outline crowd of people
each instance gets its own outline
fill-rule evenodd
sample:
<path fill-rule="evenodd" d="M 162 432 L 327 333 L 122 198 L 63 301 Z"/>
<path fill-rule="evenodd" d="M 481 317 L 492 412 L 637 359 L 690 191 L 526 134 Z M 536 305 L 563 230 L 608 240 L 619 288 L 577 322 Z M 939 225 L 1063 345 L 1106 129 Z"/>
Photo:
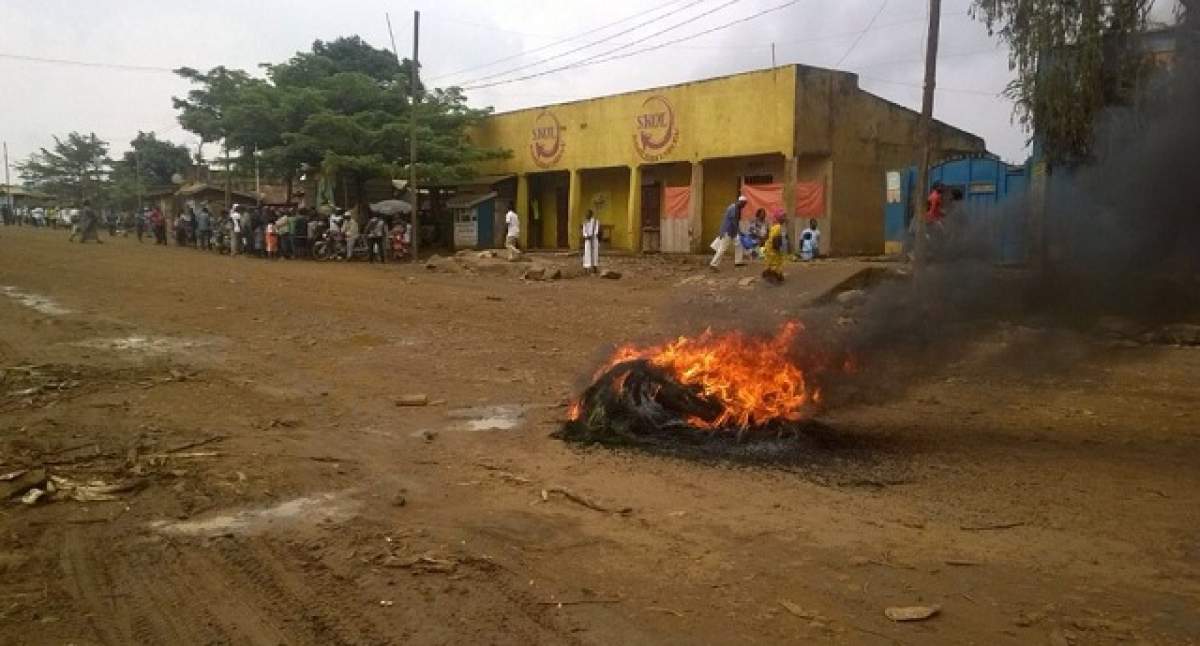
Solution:
<path fill-rule="evenodd" d="M 326 260 L 364 258 L 373 263 L 406 258 L 410 252 L 410 226 L 400 218 L 372 212 L 362 219 L 354 212 L 335 208 L 327 215 L 308 208 L 238 205 L 215 214 L 208 203 L 188 204 L 171 221 L 155 206 L 136 213 L 99 215 L 86 200 L 82 209 L 63 209 L 50 226 L 65 224 L 72 229 L 70 240 L 101 242 L 98 233 L 101 226 L 107 226 L 110 236 L 135 234 L 139 242 L 152 236 L 156 244 L 186 247 L 232 255 L 244 255 L 275 259 L 312 258 Z M 811 219 L 794 244 L 788 241 L 786 212 L 779 208 L 770 214 L 761 207 L 750 220 L 741 217 L 749 201 L 742 194 L 726 209 L 718 236 L 712 243 L 711 269 L 718 272 L 723 258 L 732 248 L 736 267 L 756 259 L 765 260 L 764 279 L 776 283 L 784 281 L 783 268 L 786 260 L 811 261 L 821 256 L 821 233 L 817 220 Z M 587 211 L 581 230 L 582 265 L 588 273 L 599 272 L 601 227 L 592 210 Z M 519 258 L 520 219 L 510 202 L 505 218 L 505 239 L 510 261 Z M 27 213 L 25 219 L 36 226 L 39 218 Z M 940 213 L 937 203 L 932 203 L 930 213 Z M 5 222 L 9 224 L 13 214 L 5 213 Z M 940 196 L 939 187 L 935 187 L 934 196 Z"/>
<path fill-rule="evenodd" d="M 400 219 L 371 211 L 363 223 L 353 210 L 335 209 L 326 216 L 313 209 L 289 207 L 262 207 L 234 204 L 230 210 L 221 209 L 216 214 L 208 203 L 187 204 L 175 218 L 167 218 L 157 206 L 104 221 L 112 236 L 134 234 L 139 242 L 151 237 L 156 244 L 192 248 L 235 256 L 243 255 L 274 259 L 311 258 L 325 260 L 350 260 L 364 258 L 373 263 L 406 258 L 409 254 L 410 236 L 408 224 Z M 98 234 L 101 220 L 86 202 L 72 226 L 71 240 L 100 242 Z"/>

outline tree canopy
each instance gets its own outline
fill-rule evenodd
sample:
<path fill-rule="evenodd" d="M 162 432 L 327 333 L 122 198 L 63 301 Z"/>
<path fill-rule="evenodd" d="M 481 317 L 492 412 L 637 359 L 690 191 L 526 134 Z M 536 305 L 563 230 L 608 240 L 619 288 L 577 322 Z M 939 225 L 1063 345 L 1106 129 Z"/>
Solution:
<path fill-rule="evenodd" d="M 187 170 L 192 162 L 187 147 L 158 139 L 154 132 L 140 132 L 130 143 L 130 150 L 126 151 L 120 159 L 111 162 L 111 171 L 104 195 L 105 201 L 124 209 L 134 209 L 138 203 L 138 197 L 148 190 L 172 186 L 174 176 Z"/>
<path fill-rule="evenodd" d="M 64 138 L 55 136 L 52 149 L 42 148 L 23 163 L 18 164 L 18 171 L 25 181 L 38 189 L 65 201 L 74 202 L 96 197 L 100 191 L 102 182 L 106 180 L 109 170 L 108 143 L 100 139 L 93 132 L 86 135 L 73 131 Z"/>
<path fill-rule="evenodd" d="M 409 165 L 409 129 L 412 106 L 409 97 L 411 60 L 398 61 L 389 51 L 373 47 L 356 36 L 314 42 L 310 51 L 299 52 L 283 63 L 265 63 L 266 79 L 255 78 L 244 72 L 220 67 L 204 72 L 181 67 L 176 73 L 196 84 L 186 97 L 174 99 L 181 125 L 210 143 L 221 140 L 243 160 L 258 151 L 265 169 L 289 181 L 309 168 L 347 179 L 358 188 L 370 177 L 401 174 Z M 418 179 L 440 182 L 469 178 L 477 161 L 505 155 L 505 151 L 481 149 L 471 144 L 465 132 L 491 110 L 470 108 L 457 88 L 431 91 L 418 87 Z"/>
<path fill-rule="evenodd" d="M 1137 34 L 1145 29 L 1152 0 L 974 0 L 971 10 L 973 15 L 983 20 L 992 34 L 997 35 L 1010 46 L 1009 64 L 1016 76 L 1006 90 L 1006 95 L 1014 100 L 1017 119 L 1052 162 L 1074 163 L 1086 160 L 1092 152 L 1093 127 L 1098 114 L 1107 106 L 1127 104 L 1133 100 L 1145 62 L 1138 50 Z"/>

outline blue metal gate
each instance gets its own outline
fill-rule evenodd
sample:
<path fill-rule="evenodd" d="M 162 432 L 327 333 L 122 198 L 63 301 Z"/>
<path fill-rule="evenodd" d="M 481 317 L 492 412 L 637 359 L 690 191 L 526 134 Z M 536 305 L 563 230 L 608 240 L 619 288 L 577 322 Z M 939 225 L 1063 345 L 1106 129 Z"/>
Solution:
<path fill-rule="evenodd" d="M 950 160 L 932 167 L 928 186 L 923 193 L 927 193 L 935 182 L 940 182 L 951 192 L 962 196 L 964 217 L 973 225 L 987 227 L 995 262 L 1002 264 L 1023 263 L 1026 259 L 1026 231 L 1027 211 L 1024 198 L 1029 184 L 1028 166 L 1011 166 L 997 159 L 985 157 Z M 909 243 L 908 231 L 911 220 L 912 191 L 916 183 L 916 170 L 910 167 L 886 173 L 885 179 L 886 199 L 884 217 L 885 251 L 896 254 Z"/>

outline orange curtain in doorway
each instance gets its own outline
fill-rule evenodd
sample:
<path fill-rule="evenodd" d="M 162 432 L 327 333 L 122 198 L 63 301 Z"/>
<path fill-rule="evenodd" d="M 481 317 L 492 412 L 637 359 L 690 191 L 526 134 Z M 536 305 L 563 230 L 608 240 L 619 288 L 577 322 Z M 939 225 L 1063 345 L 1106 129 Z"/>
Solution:
<path fill-rule="evenodd" d="M 825 213 L 825 184 L 824 179 L 812 181 L 798 181 L 795 188 L 796 208 L 795 217 L 823 217 Z"/>
<path fill-rule="evenodd" d="M 744 184 L 741 189 L 741 194 L 747 198 L 747 206 L 742 212 L 742 219 L 752 219 L 759 208 L 764 209 L 768 217 L 777 209 L 784 209 L 783 184 Z"/>
<path fill-rule="evenodd" d="M 662 213 L 662 218 L 672 219 L 676 218 L 681 219 L 686 219 L 690 217 L 691 186 L 676 187 L 666 186 L 664 189 L 664 201 Z"/>

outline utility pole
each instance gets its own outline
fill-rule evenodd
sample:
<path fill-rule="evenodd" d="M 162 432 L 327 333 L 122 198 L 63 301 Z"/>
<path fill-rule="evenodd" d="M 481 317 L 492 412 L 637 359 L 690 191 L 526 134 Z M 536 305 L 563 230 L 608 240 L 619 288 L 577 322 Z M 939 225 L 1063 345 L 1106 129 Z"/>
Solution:
<path fill-rule="evenodd" d="M 777 63 L 776 62 L 776 47 L 774 42 L 771 42 L 771 54 L 772 68 L 776 67 Z"/>
<path fill-rule="evenodd" d="M 256 206 L 261 209 L 262 202 L 261 193 L 260 168 L 259 159 L 259 150 L 256 143 L 254 149 L 255 173 L 255 182 Z"/>
<path fill-rule="evenodd" d="M 140 154 L 134 149 L 135 163 L 135 178 L 137 186 L 138 202 L 138 214 L 141 214 L 143 207 L 143 189 L 140 174 Z"/>
<path fill-rule="evenodd" d="M 930 0 L 929 9 L 929 21 L 926 50 L 925 73 L 922 107 L 918 136 L 919 155 L 917 184 L 912 197 L 913 209 L 913 217 L 917 219 L 915 249 L 918 262 L 922 261 L 925 248 L 925 226 L 924 213 L 926 209 L 933 129 L 932 124 L 936 83 L 936 70 L 940 28 L 941 0 Z"/>
<path fill-rule="evenodd" d="M 9 166 L 7 148 L 7 142 L 3 141 L 4 178 L 5 191 L 10 213 L 13 211 L 14 207 L 9 171 Z"/>
<path fill-rule="evenodd" d="M 225 208 L 231 210 L 232 203 L 231 200 L 231 166 L 229 154 L 227 139 L 223 140 L 225 175 Z"/>
<path fill-rule="evenodd" d="M 419 203 L 419 196 L 417 182 L 417 144 L 416 140 L 417 126 L 417 111 L 419 100 L 419 39 L 420 11 L 414 11 L 413 34 L 413 50 L 411 62 L 410 85 L 411 98 L 410 111 L 410 142 L 409 187 L 412 197 L 412 257 L 414 262 L 419 262 L 420 228 Z"/>

